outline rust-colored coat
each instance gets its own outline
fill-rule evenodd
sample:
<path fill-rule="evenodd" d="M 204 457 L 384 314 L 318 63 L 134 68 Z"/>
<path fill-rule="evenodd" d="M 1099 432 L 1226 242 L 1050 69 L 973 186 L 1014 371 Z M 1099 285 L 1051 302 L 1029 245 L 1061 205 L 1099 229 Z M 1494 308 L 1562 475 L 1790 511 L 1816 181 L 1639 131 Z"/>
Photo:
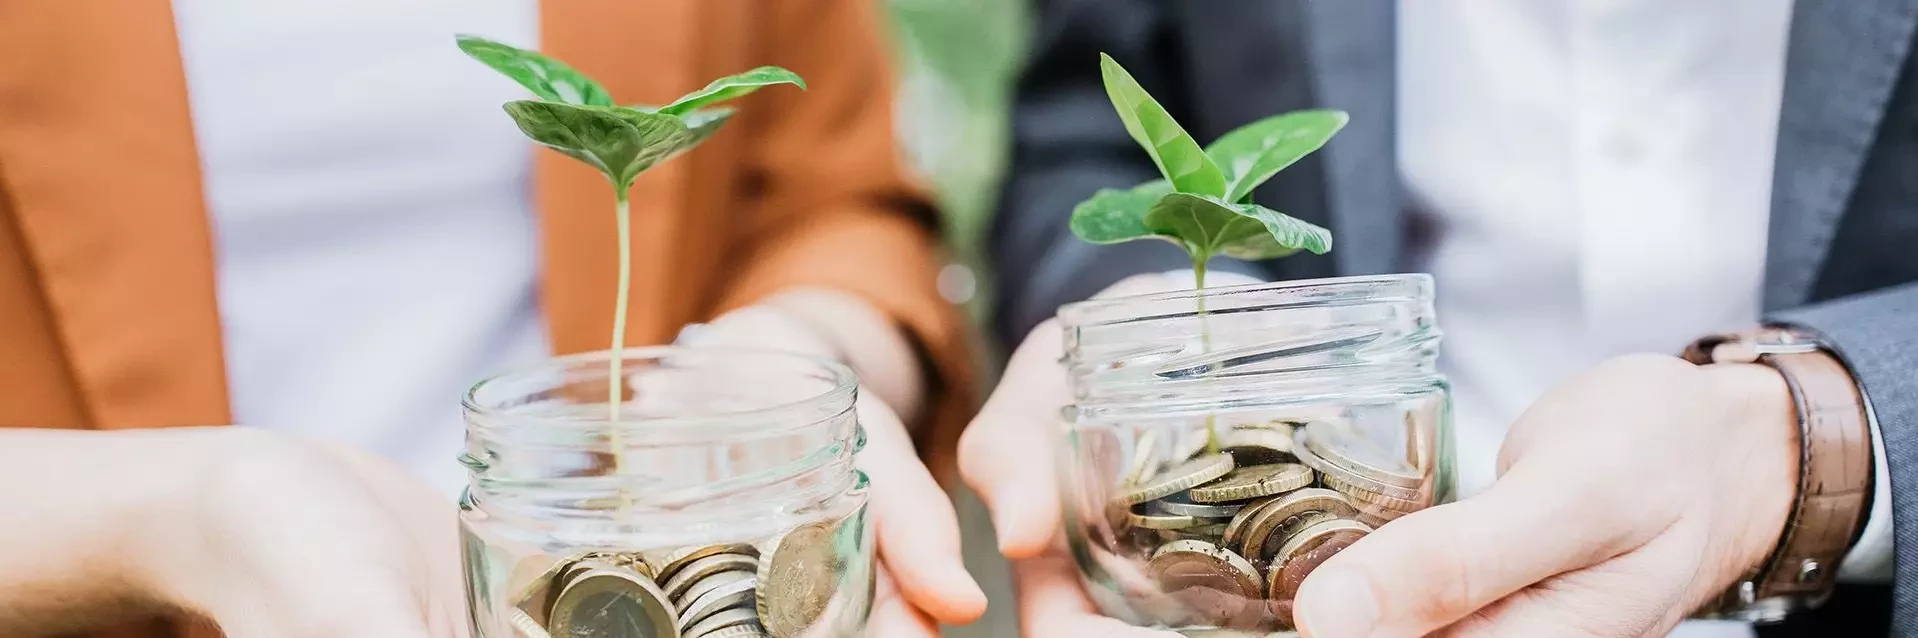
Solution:
<path fill-rule="evenodd" d="M 875 2 L 854 0 L 546 0 L 540 14 L 544 49 L 600 79 L 624 103 L 662 103 L 717 76 L 765 64 L 785 65 L 808 79 L 811 91 L 778 88 L 750 97 L 726 129 L 695 152 L 650 171 L 634 185 L 634 273 L 629 343 L 669 341 L 679 327 L 795 285 L 827 285 L 859 295 L 894 317 L 932 354 L 936 425 L 920 430 L 921 449 L 941 468 L 972 403 L 970 373 L 959 316 L 935 293 L 935 221 L 896 161 L 887 64 Z M 113 429 L 229 423 L 210 230 L 171 7 L 165 0 L 0 0 L 0 426 Z M 536 173 L 544 257 L 543 302 L 555 349 L 569 353 L 607 347 L 616 264 L 610 189 L 595 172 L 555 153 L 538 150 Z M 157 622 L 116 636 L 179 636 Z"/>

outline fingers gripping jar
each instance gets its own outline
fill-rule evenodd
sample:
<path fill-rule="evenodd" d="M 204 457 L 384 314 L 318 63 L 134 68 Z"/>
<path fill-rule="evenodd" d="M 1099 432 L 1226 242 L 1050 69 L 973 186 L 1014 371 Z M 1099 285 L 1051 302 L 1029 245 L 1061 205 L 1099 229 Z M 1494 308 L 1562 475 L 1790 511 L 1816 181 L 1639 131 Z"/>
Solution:
<path fill-rule="evenodd" d="M 865 438 L 853 411 L 858 386 L 851 371 L 837 363 L 765 351 L 691 348 L 628 349 L 623 356 L 625 395 L 618 424 L 611 423 L 607 400 L 608 352 L 567 357 L 481 382 L 464 399 L 469 441 L 461 458 L 472 480 L 461 503 L 464 558 L 472 627 L 479 638 L 732 638 L 847 637 L 862 634 L 872 601 L 874 576 L 871 530 L 866 517 L 867 481 L 853 461 Z"/>
<path fill-rule="evenodd" d="M 1060 313 L 1074 403 L 1064 411 L 1068 444 L 1060 447 L 1063 499 L 1069 543 L 1092 596 L 1106 614 L 1145 626 L 1254 632 L 1291 630 L 1293 599 L 1309 572 L 1338 552 L 1400 516 L 1450 499 L 1455 488 L 1447 384 L 1436 368 L 1439 334 L 1434 318 L 1432 280 L 1423 274 L 1287 282 L 1096 300 L 1066 306 Z"/>

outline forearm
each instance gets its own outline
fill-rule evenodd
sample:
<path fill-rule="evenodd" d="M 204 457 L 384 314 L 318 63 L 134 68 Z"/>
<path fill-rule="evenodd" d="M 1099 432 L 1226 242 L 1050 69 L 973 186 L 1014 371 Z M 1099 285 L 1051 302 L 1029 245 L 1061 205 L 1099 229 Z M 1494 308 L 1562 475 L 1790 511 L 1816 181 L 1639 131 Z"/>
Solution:
<path fill-rule="evenodd" d="M 180 494 L 190 491 L 191 474 L 181 469 L 204 465 L 195 460 L 209 438 L 194 432 L 90 432 L 0 429 L 0 486 L 0 535 L 0 636 L 64 633 L 158 611 L 172 605 L 154 576 L 144 568 L 142 536 L 155 532 Z"/>

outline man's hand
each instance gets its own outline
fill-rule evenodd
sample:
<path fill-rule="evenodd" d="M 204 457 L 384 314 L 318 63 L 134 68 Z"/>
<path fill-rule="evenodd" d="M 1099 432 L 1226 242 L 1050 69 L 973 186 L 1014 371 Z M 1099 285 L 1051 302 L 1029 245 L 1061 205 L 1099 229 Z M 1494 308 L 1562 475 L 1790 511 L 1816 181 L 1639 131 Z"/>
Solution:
<path fill-rule="evenodd" d="M 1002 554 L 1012 560 L 1024 635 L 1040 638 L 1089 636 L 1138 637 L 1177 636 L 1169 633 L 1133 628 L 1120 621 L 1099 616 L 1083 590 L 1074 565 L 1060 548 L 1061 515 L 1055 469 L 1060 409 L 1071 401 L 1065 375 L 1059 366 L 1063 345 L 1060 327 L 1051 319 L 1036 327 L 1014 353 L 1001 380 L 983 409 L 966 430 L 960 445 L 960 470 L 991 511 Z M 1190 283 L 1157 273 L 1125 278 L 1099 294 L 1100 298 L 1191 288 Z"/>
<path fill-rule="evenodd" d="M 876 637 L 937 638 L 937 623 L 967 624 L 985 612 L 985 595 L 963 566 L 957 519 L 949 499 L 920 460 L 899 415 L 868 384 L 863 386 L 857 409 L 868 441 L 857 464 L 871 479 L 870 504 L 880 562 L 876 598 L 867 633 Z M 822 333 L 828 325 L 856 330 L 863 318 L 878 316 L 868 307 L 838 307 L 833 294 L 809 294 L 736 310 L 685 334 L 682 344 L 767 348 L 849 361 L 864 379 L 875 371 L 860 368 L 859 361 L 888 361 L 898 358 L 884 348 L 853 353 L 841 352 L 841 344 L 870 348 L 884 342 L 885 332 L 898 330 L 883 322 L 865 329 L 863 338 L 855 342 Z M 909 388 L 883 392 L 912 404 L 916 383 Z"/>
<path fill-rule="evenodd" d="M 1298 618 L 1306 635 L 1321 638 L 1408 637 L 1428 635 L 1605 637 L 1662 635 L 1767 557 L 1779 538 L 1796 492 L 1799 447 L 1794 409 L 1781 376 L 1756 365 L 1697 367 L 1672 357 L 1641 355 L 1614 359 L 1564 383 L 1537 401 L 1510 430 L 1501 453 L 1499 480 L 1481 496 L 1412 514 L 1381 528 L 1324 564 L 1306 580 L 1297 600 Z"/>

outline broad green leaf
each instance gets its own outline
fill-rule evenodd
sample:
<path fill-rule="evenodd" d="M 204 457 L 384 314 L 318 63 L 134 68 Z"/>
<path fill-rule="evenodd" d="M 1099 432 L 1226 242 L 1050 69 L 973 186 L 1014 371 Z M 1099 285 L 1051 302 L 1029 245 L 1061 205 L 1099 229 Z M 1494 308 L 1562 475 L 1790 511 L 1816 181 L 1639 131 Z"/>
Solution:
<path fill-rule="evenodd" d="M 1149 152 L 1160 171 L 1178 192 L 1222 196 L 1226 193 L 1225 176 L 1198 144 L 1159 103 L 1154 100 L 1118 63 L 1105 54 L 1101 54 L 1102 76 L 1108 95 L 1131 137 Z"/>
<path fill-rule="evenodd" d="M 1164 196 L 1172 192 L 1172 186 L 1164 180 L 1154 180 L 1129 189 L 1102 189 L 1089 199 L 1074 208 L 1069 224 L 1072 232 L 1082 240 L 1096 244 L 1112 244 L 1154 237 L 1176 242 L 1178 238 L 1159 235 L 1147 228 L 1144 221 L 1147 211 Z"/>
<path fill-rule="evenodd" d="M 691 132 L 693 136 L 689 144 L 684 147 L 681 151 L 687 150 L 711 137 L 735 113 L 734 109 L 726 107 L 698 110 L 683 114 L 679 117 Z"/>
<path fill-rule="evenodd" d="M 1235 204 L 1216 197 L 1182 193 L 1173 193 L 1164 196 L 1148 210 L 1143 220 L 1146 228 L 1152 233 L 1177 237 L 1198 262 L 1217 255 L 1253 260 L 1282 257 L 1302 249 L 1321 255 L 1330 249 L 1331 237 L 1326 229 L 1253 204 Z"/>
<path fill-rule="evenodd" d="M 683 96 L 667 106 L 660 108 L 660 112 L 675 114 L 685 114 L 706 106 L 742 97 L 766 86 L 781 84 L 791 84 L 803 89 L 807 88 L 804 80 L 791 71 L 775 66 L 763 66 L 742 73 L 717 79 L 698 91 Z"/>
<path fill-rule="evenodd" d="M 536 52 L 525 50 L 471 35 L 458 35 L 457 40 L 459 48 L 471 57 L 516 81 L 543 100 L 579 105 L 610 106 L 615 104 L 607 91 L 597 82 L 560 61 Z"/>
<path fill-rule="evenodd" d="M 642 171 L 696 143 L 694 133 L 677 117 L 615 106 L 595 107 L 536 101 L 514 101 L 506 104 L 505 109 L 527 136 L 533 140 L 594 166 L 620 187 L 625 187 Z"/>
<path fill-rule="evenodd" d="M 1300 159 L 1321 148 L 1348 123 L 1349 117 L 1345 112 L 1334 110 L 1306 110 L 1268 117 L 1237 128 L 1216 140 L 1204 152 L 1221 168 L 1226 178 L 1225 201 L 1239 202 L 1255 188 Z"/>

